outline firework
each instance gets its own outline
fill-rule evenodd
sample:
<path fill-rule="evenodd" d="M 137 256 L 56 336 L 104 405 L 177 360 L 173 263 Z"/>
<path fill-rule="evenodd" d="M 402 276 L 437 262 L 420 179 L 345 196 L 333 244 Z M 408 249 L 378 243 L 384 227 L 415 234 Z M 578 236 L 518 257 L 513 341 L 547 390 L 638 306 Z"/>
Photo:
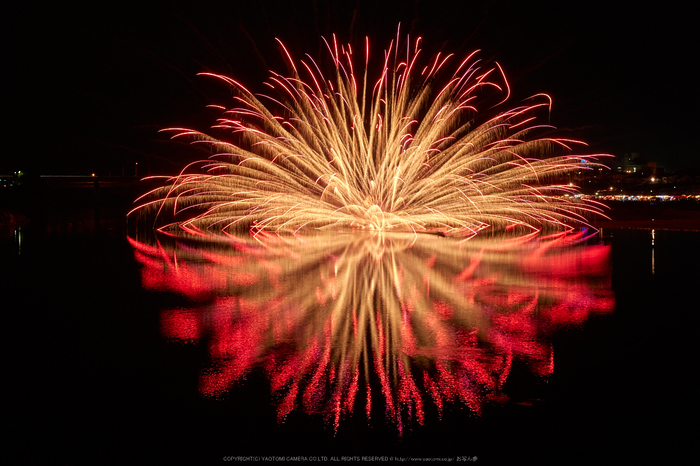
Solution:
<path fill-rule="evenodd" d="M 440 231 L 446 234 L 472 235 L 484 229 L 568 229 L 585 223 L 589 214 L 601 214 L 600 204 L 574 199 L 575 187 L 560 181 L 565 173 L 598 167 L 597 156 L 576 154 L 574 148 L 584 144 L 579 141 L 544 136 L 552 127 L 538 120 L 547 119 L 551 109 L 551 97 L 540 93 L 516 107 L 500 110 L 511 93 L 500 65 L 485 66 L 474 53 L 460 61 L 452 54 L 439 54 L 422 63 L 421 38 L 400 40 L 399 32 L 380 58 L 380 74 L 372 80 L 369 41 L 358 55 L 350 45 L 340 45 L 335 36 L 327 42 L 329 66 L 324 67 L 309 57 L 296 61 L 279 41 L 290 70 L 287 75 L 272 72 L 266 85 L 274 92 L 256 95 L 232 78 L 211 73 L 201 73 L 225 81 L 234 90 L 233 107 L 213 105 L 224 112 L 212 129 L 222 138 L 183 128 L 170 128 L 174 138 L 191 138 L 193 143 L 207 145 L 213 154 L 209 158 L 189 164 L 179 175 L 167 178 L 162 187 L 145 194 L 131 214 L 151 214 L 160 230 L 178 227 L 189 232 L 234 234 L 241 231 L 297 232 L 301 229 L 356 228 L 377 230 Z"/>

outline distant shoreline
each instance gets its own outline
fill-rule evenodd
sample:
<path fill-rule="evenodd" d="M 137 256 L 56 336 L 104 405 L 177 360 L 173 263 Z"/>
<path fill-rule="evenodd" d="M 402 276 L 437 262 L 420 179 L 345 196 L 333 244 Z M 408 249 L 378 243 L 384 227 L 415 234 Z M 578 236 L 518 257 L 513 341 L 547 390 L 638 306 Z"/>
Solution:
<path fill-rule="evenodd" d="M 658 202 L 630 201 L 604 201 L 603 203 L 610 208 L 604 213 L 612 220 L 600 219 L 592 221 L 593 227 L 600 228 L 647 229 L 693 231 L 700 231 L 700 203 L 693 201 L 672 201 Z"/>
<path fill-rule="evenodd" d="M 108 183 L 103 181 L 100 186 L 92 182 L 79 185 L 70 182 L 60 187 L 27 188 L 9 188 L 0 193 L 0 227 L 6 230 L 26 225 L 35 217 L 45 217 L 47 212 L 59 211 L 64 214 L 72 209 L 99 209 L 100 216 L 104 219 L 111 216 L 118 216 L 121 220 L 133 204 L 133 200 L 152 187 L 153 182 Z M 700 231 L 700 202 L 693 200 L 660 200 L 599 200 L 607 207 L 603 212 L 610 220 L 600 217 L 588 219 L 595 228 L 650 229 L 692 231 Z"/>

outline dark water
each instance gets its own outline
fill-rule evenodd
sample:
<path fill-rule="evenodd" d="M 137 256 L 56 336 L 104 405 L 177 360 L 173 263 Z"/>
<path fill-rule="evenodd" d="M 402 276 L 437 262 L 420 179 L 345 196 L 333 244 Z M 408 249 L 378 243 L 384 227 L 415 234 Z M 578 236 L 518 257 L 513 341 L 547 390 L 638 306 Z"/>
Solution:
<path fill-rule="evenodd" d="M 269 373 L 252 368 L 221 397 L 206 397 L 201 394 L 202 375 L 211 364 L 212 352 L 205 333 L 196 342 L 182 343 L 164 331 L 164 310 L 185 309 L 197 301 L 165 287 L 144 286 L 144 262 L 137 259 L 122 227 L 112 224 L 108 228 L 42 231 L 28 229 L 20 235 L 2 237 L 2 303 L 7 341 L 5 372 L 7 423 L 10 427 L 9 448 L 11 464 L 109 464 L 222 463 L 225 456 L 377 456 L 446 458 L 477 457 L 479 463 L 495 464 L 555 460 L 562 464 L 636 462 L 647 457 L 674 465 L 690 450 L 696 403 L 692 383 L 695 370 L 694 319 L 699 281 L 700 233 L 639 230 L 605 230 L 602 240 L 610 246 L 608 282 L 615 307 L 608 312 L 590 312 L 575 325 L 565 325 L 547 334 L 546 347 L 552 349 L 552 372 L 544 377 L 525 363 L 513 361 L 499 402 L 485 403 L 479 417 L 464 402 L 447 403 L 440 418 L 426 407 L 424 425 L 407 423 L 399 437 L 395 423 L 383 421 L 381 409 L 375 407 L 369 424 L 363 412 L 344 417 L 336 432 L 325 424 L 321 415 L 292 409 L 283 423 L 277 423 L 278 401 L 270 397 Z M 507 292 L 517 300 L 538 272 L 534 266 L 511 285 L 520 291 Z"/>

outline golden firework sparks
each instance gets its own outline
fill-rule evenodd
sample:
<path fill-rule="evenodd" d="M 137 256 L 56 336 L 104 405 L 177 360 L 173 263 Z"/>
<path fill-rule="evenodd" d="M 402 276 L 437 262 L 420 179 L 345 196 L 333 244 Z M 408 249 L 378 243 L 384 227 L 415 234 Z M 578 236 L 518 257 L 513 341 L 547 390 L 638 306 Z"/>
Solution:
<path fill-rule="evenodd" d="M 370 51 L 368 39 L 365 43 L 364 72 L 356 74 L 356 58 L 350 45 L 340 45 L 335 36 L 326 43 L 330 59 L 329 73 L 310 57 L 297 62 L 279 40 L 290 67 L 290 76 L 272 72 L 267 85 L 275 94 L 254 94 L 236 80 L 219 74 L 205 73 L 230 85 L 235 93 L 232 107 L 212 106 L 224 110 L 213 129 L 229 136 L 218 138 L 187 128 L 170 128 L 174 138 L 192 138 L 193 143 L 210 145 L 212 156 L 190 164 L 163 185 L 141 197 L 132 213 L 154 213 L 158 229 L 177 227 L 192 233 L 233 234 L 240 231 L 294 233 L 301 229 L 352 228 L 379 230 L 433 231 L 470 236 L 482 230 L 520 230 L 565 229 L 586 224 L 587 215 L 601 215 L 601 205 L 589 200 L 575 200 L 575 186 L 555 182 L 566 173 L 600 167 L 596 155 L 577 155 L 572 148 L 586 145 L 580 141 L 538 135 L 553 128 L 537 120 L 551 111 L 551 97 L 541 93 L 512 108 L 498 110 L 510 96 L 510 89 L 500 65 L 485 67 L 475 52 L 459 62 L 453 54 L 436 56 L 420 65 L 420 39 L 399 41 L 399 34 L 384 52 L 379 79 L 369 79 Z M 498 103 L 490 101 L 497 92 Z"/>

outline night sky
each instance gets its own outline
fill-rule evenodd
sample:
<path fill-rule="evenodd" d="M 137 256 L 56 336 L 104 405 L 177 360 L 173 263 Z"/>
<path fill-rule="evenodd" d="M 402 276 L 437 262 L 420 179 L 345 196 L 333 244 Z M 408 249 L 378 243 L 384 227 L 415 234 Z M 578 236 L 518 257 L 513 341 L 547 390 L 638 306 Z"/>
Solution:
<path fill-rule="evenodd" d="M 213 103 L 229 103 L 230 91 L 212 79 L 195 75 L 206 70 L 233 76 L 255 92 L 261 92 L 269 70 L 287 72 L 275 36 L 283 40 L 297 60 L 307 52 L 315 58 L 323 55 L 321 36 L 338 35 L 340 41 L 361 44 L 368 35 L 375 59 L 380 57 L 401 23 L 403 33 L 423 37 L 423 53 L 452 52 L 463 58 L 477 48 L 483 60 L 499 61 L 512 85 L 511 105 L 541 91 L 553 96 L 552 122 L 563 136 L 588 141 L 591 152 L 618 155 L 635 152 L 668 168 L 700 167 L 694 144 L 697 100 L 695 35 L 690 10 L 667 2 L 646 6 L 619 2 L 602 8 L 582 3 L 560 2 L 559 6 L 537 6 L 522 1 L 516 8 L 501 2 L 442 2 L 438 0 L 310 2 L 256 0 L 141 7 L 96 2 L 81 6 L 51 5 L 15 6 L 6 11 L 3 43 L 5 146 L 0 162 L 0 175 L 19 170 L 35 174 L 132 174 L 138 161 L 140 174 L 172 174 L 202 154 L 172 142 L 159 129 L 178 125 L 207 131 L 219 113 L 204 106 Z"/>

